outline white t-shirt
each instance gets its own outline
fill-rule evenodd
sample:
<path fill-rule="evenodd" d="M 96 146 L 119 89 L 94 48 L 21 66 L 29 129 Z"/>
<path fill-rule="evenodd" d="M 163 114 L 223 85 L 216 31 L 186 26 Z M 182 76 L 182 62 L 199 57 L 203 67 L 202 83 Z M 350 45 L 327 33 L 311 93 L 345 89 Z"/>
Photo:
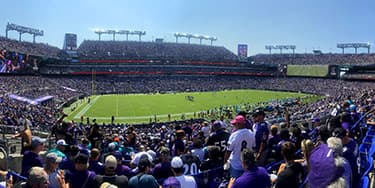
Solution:
<path fill-rule="evenodd" d="M 229 159 L 230 164 L 232 168 L 239 170 L 242 170 L 241 155 L 242 148 L 248 148 L 253 149 L 255 146 L 255 136 L 254 134 L 251 130 L 244 128 L 236 131 L 231 134 L 228 140 L 227 149 L 227 150 L 232 152 L 231 153 Z"/>
<path fill-rule="evenodd" d="M 181 188 L 197 188 L 197 185 L 194 178 L 192 176 L 186 175 L 180 175 L 182 176 L 178 176 L 174 177 L 180 182 L 181 186 Z"/>
<path fill-rule="evenodd" d="M 202 133 L 203 131 L 204 137 L 208 137 L 210 133 L 210 127 L 208 126 L 203 126 L 201 129 Z"/>
<path fill-rule="evenodd" d="M 142 155 L 147 155 L 149 159 L 150 163 L 153 162 L 153 158 L 149 153 L 145 152 L 138 152 L 140 153 L 136 153 L 133 158 L 131 162 L 132 163 L 137 166 L 140 159 Z"/>
<path fill-rule="evenodd" d="M 200 149 L 192 149 L 191 152 L 193 156 L 197 156 L 199 158 L 200 162 L 203 162 L 204 161 L 204 157 L 205 153 L 203 149 L 202 148 Z"/>

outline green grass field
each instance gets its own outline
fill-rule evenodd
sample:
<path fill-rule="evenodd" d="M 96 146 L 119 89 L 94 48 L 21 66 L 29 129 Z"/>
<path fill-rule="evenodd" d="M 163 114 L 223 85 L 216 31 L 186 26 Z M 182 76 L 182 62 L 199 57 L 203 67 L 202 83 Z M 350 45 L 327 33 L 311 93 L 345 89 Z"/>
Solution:
<path fill-rule="evenodd" d="M 64 109 L 64 112 L 68 114 L 68 119 L 78 121 L 82 115 L 86 120 L 86 117 L 90 117 L 90 119 L 96 118 L 98 122 L 110 122 L 112 114 L 115 118 L 116 122 L 137 123 L 144 122 L 149 122 L 151 117 L 153 119 L 156 114 L 158 121 L 167 121 L 168 113 L 172 116 L 171 120 L 180 120 L 183 113 L 187 119 L 193 117 L 194 112 L 206 111 L 216 107 L 232 105 L 255 104 L 261 102 L 290 98 L 303 97 L 308 95 L 306 94 L 283 92 L 264 91 L 260 90 L 230 90 L 232 91 L 209 92 L 182 93 L 170 94 L 140 94 L 91 96 L 91 101 L 89 105 L 87 100 L 80 100 L 74 103 L 68 108 Z M 189 101 L 184 98 L 189 95 L 194 97 L 194 101 Z"/>

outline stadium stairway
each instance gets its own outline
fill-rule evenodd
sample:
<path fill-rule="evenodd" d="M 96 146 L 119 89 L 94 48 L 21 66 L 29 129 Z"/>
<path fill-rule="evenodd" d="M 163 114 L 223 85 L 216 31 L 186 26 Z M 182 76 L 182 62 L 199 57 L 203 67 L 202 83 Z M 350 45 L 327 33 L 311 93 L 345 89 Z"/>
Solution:
<path fill-rule="evenodd" d="M 374 161 L 373 157 L 375 153 L 375 126 L 373 126 L 369 125 L 369 128 L 367 132 L 365 137 L 363 138 L 362 143 L 359 147 L 359 151 L 360 169 L 360 173 L 362 176 L 360 186 L 362 188 L 368 188 L 370 183 L 369 173 L 373 171 L 374 171 Z"/>

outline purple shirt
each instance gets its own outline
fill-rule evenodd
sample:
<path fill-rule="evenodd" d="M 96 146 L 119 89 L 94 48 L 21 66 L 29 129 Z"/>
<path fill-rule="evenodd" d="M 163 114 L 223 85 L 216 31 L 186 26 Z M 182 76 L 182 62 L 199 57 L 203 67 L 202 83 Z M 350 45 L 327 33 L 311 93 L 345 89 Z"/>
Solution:
<path fill-rule="evenodd" d="M 94 177 L 96 176 L 95 172 L 89 171 L 88 170 L 82 171 L 77 171 L 75 170 L 71 175 L 69 178 L 70 182 L 70 188 L 90 188 L 94 187 Z"/>
<path fill-rule="evenodd" d="M 162 163 L 158 163 L 154 168 L 152 172 L 152 174 L 157 180 L 161 179 L 165 179 L 171 176 L 173 176 L 173 173 L 171 169 L 171 163 L 169 162 L 164 162 Z"/>
<path fill-rule="evenodd" d="M 232 188 L 245 188 L 249 187 L 264 188 L 268 188 L 271 186 L 271 182 L 270 177 L 267 172 L 265 168 L 261 167 L 252 167 L 251 169 L 244 171 L 244 173 L 234 181 Z"/>
<path fill-rule="evenodd" d="M 104 174 L 104 165 L 102 164 L 98 161 L 95 161 L 91 160 L 90 159 L 89 164 L 88 170 L 95 172 L 97 174 Z"/>
<path fill-rule="evenodd" d="M 255 127 L 256 127 L 255 135 L 256 147 L 255 151 L 258 152 L 260 148 L 261 143 L 263 143 L 267 144 L 269 134 L 268 125 L 266 122 L 259 122 L 261 123 L 256 123 Z"/>
<path fill-rule="evenodd" d="M 22 168 L 21 175 L 25 177 L 28 177 L 28 172 L 31 168 L 36 166 L 40 167 L 44 167 L 43 166 L 42 158 L 39 155 L 35 153 L 30 151 L 26 151 L 23 157 L 22 162 Z"/>
<path fill-rule="evenodd" d="M 130 176 L 130 171 L 131 171 L 129 167 L 125 165 L 118 165 L 115 172 L 116 172 L 116 175 L 124 175 L 128 177 Z"/>

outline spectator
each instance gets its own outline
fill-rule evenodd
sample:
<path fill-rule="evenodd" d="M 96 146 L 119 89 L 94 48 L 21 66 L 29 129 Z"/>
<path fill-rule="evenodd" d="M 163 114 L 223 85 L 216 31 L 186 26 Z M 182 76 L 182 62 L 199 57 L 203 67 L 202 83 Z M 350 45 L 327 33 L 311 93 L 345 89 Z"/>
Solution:
<path fill-rule="evenodd" d="M 152 174 L 157 180 L 158 180 L 159 184 L 163 184 L 162 180 L 163 181 L 169 177 L 173 176 L 173 173 L 171 169 L 170 154 L 169 148 L 163 147 L 160 152 L 160 161 L 158 164 L 157 163 L 153 169 Z"/>
<path fill-rule="evenodd" d="M 185 145 L 183 141 L 183 139 L 185 136 L 185 132 L 182 130 L 176 130 L 176 140 L 175 140 L 173 145 L 172 147 L 173 153 L 174 151 L 174 156 L 179 156 L 184 153 L 185 153 Z"/>
<path fill-rule="evenodd" d="M 171 162 L 172 170 L 174 174 L 176 179 L 180 182 L 181 188 L 197 188 L 197 185 L 194 178 L 193 177 L 188 175 L 184 175 L 184 165 L 182 159 L 179 157 L 177 156 L 173 158 Z"/>
<path fill-rule="evenodd" d="M 49 178 L 49 183 L 48 188 L 65 188 L 69 185 L 65 183 L 65 176 L 64 171 L 60 170 L 57 169 L 59 164 L 62 160 L 62 158 L 58 156 L 54 153 L 49 153 L 46 155 L 45 162 L 44 171 L 48 174 Z"/>
<path fill-rule="evenodd" d="M 231 134 L 229 138 L 227 146 L 227 150 L 224 159 L 224 163 L 229 163 L 230 165 L 230 176 L 233 178 L 238 178 L 243 172 L 243 171 L 241 163 L 241 151 L 245 149 L 246 148 L 251 148 L 255 147 L 255 137 L 252 131 L 248 129 L 245 128 L 246 124 L 245 119 L 243 116 L 239 115 L 235 119 L 231 121 L 231 123 L 234 127 L 237 130 Z"/>
<path fill-rule="evenodd" d="M 334 155 L 335 165 L 341 168 L 343 168 L 343 174 L 336 182 L 332 183 L 333 185 L 335 184 L 343 185 L 346 187 L 350 188 L 352 183 L 352 170 L 348 161 L 342 156 L 343 152 L 343 147 L 342 142 L 340 138 L 332 137 L 330 137 L 327 141 L 327 143 L 328 147 L 334 151 Z M 346 181 L 342 181 L 343 178 Z M 357 185 L 356 183 L 355 187 Z"/>
<path fill-rule="evenodd" d="M 355 187 L 356 184 L 357 186 L 360 180 L 360 176 L 358 171 L 357 156 L 358 147 L 356 141 L 355 143 L 354 139 L 350 138 L 348 132 L 344 129 L 340 127 L 341 128 L 337 128 L 333 131 L 332 136 L 336 137 L 341 139 L 343 147 L 342 150 L 342 155 L 347 161 L 350 165 L 350 166 L 352 173 L 352 180 L 351 187 Z"/>
<path fill-rule="evenodd" d="M 296 148 L 294 144 L 295 143 L 289 142 L 287 141 L 282 144 L 281 149 L 281 153 L 284 159 L 285 163 L 281 164 L 278 172 L 278 176 L 276 182 L 275 188 L 284 188 L 282 187 L 298 188 L 302 182 L 304 173 L 302 165 L 299 163 L 295 162 L 295 156 Z"/>
<path fill-rule="evenodd" d="M 172 176 L 173 177 L 170 177 L 165 180 L 164 181 L 162 185 L 162 188 L 181 188 L 181 184 L 180 183 L 176 178 Z"/>
<path fill-rule="evenodd" d="M 151 188 L 158 188 L 159 186 L 159 185 L 156 180 L 153 176 L 148 174 L 150 172 L 151 164 L 148 158 L 148 156 L 144 155 L 143 155 L 139 161 L 138 165 L 138 169 L 139 173 L 137 175 L 132 177 L 129 182 L 129 187 L 132 188 L 148 187 Z"/>
<path fill-rule="evenodd" d="M 44 148 L 44 144 L 46 140 L 39 137 L 32 137 L 31 146 L 31 150 L 26 152 L 25 153 L 22 159 L 22 164 L 21 169 L 22 167 L 21 175 L 25 177 L 28 177 L 28 171 L 33 167 L 43 167 L 43 161 L 39 154 Z"/>
<path fill-rule="evenodd" d="M 269 134 L 268 125 L 264 120 L 265 119 L 265 115 L 264 111 L 258 110 L 253 114 L 254 121 L 254 125 L 253 129 L 255 133 L 255 143 L 256 141 L 255 147 L 256 155 L 256 159 L 259 165 L 263 165 L 265 161 L 266 157 L 267 143 Z"/>
<path fill-rule="evenodd" d="M 221 157 L 223 160 L 224 158 L 224 153 L 226 149 L 228 140 L 230 136 L 231 135 L 227 132 L 225 130 L 222 125 L 220 121 L 215 121 L 212 125 L 212 132 L 209 136 L 207 140 L 206 146 L 217 146 L 220 148 L 220 152 L 218 157 Z"/>
<path fill-rule="evenodd" d="M 49 183 L 49 179 L 48 175 L 42 167 L 41 167 L 36 166 L 32 167 L 28 173 L 28 177 L 26 185 L 23 187 L 28 188 L 36 188 L 34 187 L 41 188 L 48 188 L 50 181 Z"/>
<path fill-rule="evenodd" d="M 22 127 L 21 132 L 13 136 L 13 138 L 21 137 L 21 155 L 22 155 L 27 151 L 31 149 L 32 139 L 32 133 L 30 128 L 31 124 L 31 123 L 29 119 L 30 118 L 26 118 L 23 122 L 23 126 L 20 127 Z"/>
<path fill-rule="evenodd" d="M 69 145 L 64 141 L 66 140 L 61 139 L 56 142 L 56 147 L 48 151 L 48 153 L 55 153 L 57 156 L 63 158 L 61 159 L 65 159 L 66 157 L 65 153 L 64 153 L 66 149 Z"/>
<path fill-rule="evenodd" d="M 256 166 L 255 155 L 252 149 L 246 148 L 244 148 L 241 152 L 241 164 L 244 170 L 243 174 L 235 180 L 232 186 L 232 188 L 252 187 L 263 188 L 270 188 L 271 186 L 271 180 L 265 168 Z"/>
<path fill-rule="evenodd" d="M 95 148 L 93 148 L 90 153 L 89 165 L 88 170 L 91 171 L 95 172 L 97 174 L 104 174 L 104 168 L 103 164 L 99 161 L 100 156 L 100 152 L 99 149 Z"/>
<path fill-rule="evenodd" d="M 106 157 L 105 162 L 105 170 L 104 175 L 96 175 L 94 179 L 96 187 L 100 187 L 104 182 L 107 182 L 113 185 L 115 185 L 122 188 L 123 186 L 124 188 L 128 187 L 128 179 L 127 177 L 123 175 L 119 176 L 115 174 L 115 172 L 117 165 L 117 159 L 112 155 L 110 155 Z"/>
<path fill-rule="evenodd" d="M 75 165 L 75 170 L 73 171 L 69 174 L 69 187 L 72 188 L 89 188 L 94 187 L 94 177 L 97 175 L 93 172 L 88 170 L 88 156 L 84 154 L 80 154 L 74 159 Z"/>

